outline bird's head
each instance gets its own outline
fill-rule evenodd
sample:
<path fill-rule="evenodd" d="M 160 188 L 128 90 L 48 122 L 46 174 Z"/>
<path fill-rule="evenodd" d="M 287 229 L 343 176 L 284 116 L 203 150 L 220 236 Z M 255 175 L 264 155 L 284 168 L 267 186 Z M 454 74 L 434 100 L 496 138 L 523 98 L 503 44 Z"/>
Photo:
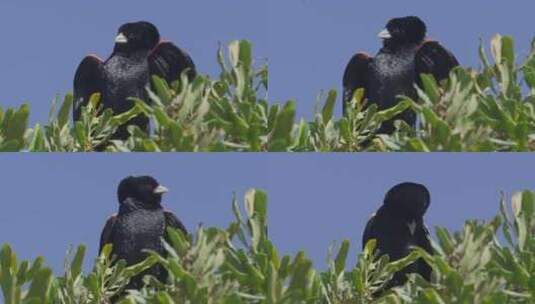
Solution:
<path fill-rule="evenodd" d="M 114 51 L 126 53 L 131 53 L 139 51 L 150 51 L 160 42 L 160 35 L 156 26 L 149 22 L 141 21 L 140 22 L 128 23 L 123 24 L 119 29 L 115 41 L 115 46 Z"/>
<path fill-rule="evenodd" d="M 123 203 L 128 199 L 132 199 L 140 203 L 145 207 L 158 207 L 161 202 L 163 193 L 167 193 L 168 189 L 160 184 L 152 176 L 130 176 L 123 179 L 118 186 L 118 195 L 119 203 Z"/>
<path fill-rule="evenodd" d="M 393 187 L 386 193 L 384 200 L 384 206 L 388 208 L 408 220 L 415 220 L 423 217 L 430 204 L 430 194 L 428 190 L 424 185 L 410 182 L 404 182 Z"/>
<path fill-rule="evenodd" d="M 413 44 L 420 44 L 425 38 L 427 29 L 425 23 L 419 18 L 415 16 L 407 16 L 409 17 L 396 18 L 392 19 L 387 23 L 386 27 L 378 36 L 384 41 L 384 45 L 388 47 L 396 47 Z"/>

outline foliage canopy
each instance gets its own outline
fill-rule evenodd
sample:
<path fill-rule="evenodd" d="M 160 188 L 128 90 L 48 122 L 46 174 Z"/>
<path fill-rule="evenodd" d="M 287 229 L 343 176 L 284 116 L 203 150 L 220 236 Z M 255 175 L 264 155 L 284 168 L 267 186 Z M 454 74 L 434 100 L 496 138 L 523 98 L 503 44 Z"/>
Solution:
<path fill-rule="evenodd" d="M 375 240 L 371 240 L 358 256 L 356 265 L 346 265 L 347 258 L 350 254 L 350 242 L 346 240 L 342 242 L 336 255 L 329 259 L 328 269 L 323 271 L 315 269 L 303 250 L 293 256 L 280 254 L 268 235 L 267 194 L 259 189 L 251 189 L 246 193 L 242 205 L 234 198 L 231 206 L 236 219 L 225 229 L 200 227 L 193 235 L 185 236 L 180 231 L 170 230 L 170 242 L 165 244 L 169 256 L 163 257 L 153 252 L 143 263 L 126 267 L 124 262 L 110 263 L 111 246 L 107 246 L 96 260 L 91 271 L 86 274 L 82 268 L 86 247 L 81 245 L 67 260 L 63 275 L 56 277 L 41 257 L 31 262 L 18 260 L 14 251 L 6 243 L 0 251 L 0 282 L 4 303 L 108 303 L 112 297 L 122 303 L 327 303 L 334 304 L 371 303 L 535 303 L 535 193 L 527 191 L 514 194 L 511 200 L 512 213 L 502 195 L 499 214 L 490 221 L 468 220 L 461 231 L 453 233 L 438 226 L 433 244 L 436 253 L 432 256 L 417 247 L 407 258 L 390 263 L 387 256 L 378 257 L 374 254 Z M 433 268 L 433 282 L 428 282 L 414 273 L 405 285 L 385 292 L 379 297 L 374 296 L 396 272 L 420 257 L 424 258 Z M 144 277 L 145 286 L 140 290 L 123 291 L 129 279 L 155 263 L 161 263 L 169 272 L 168 282 L 160 282 L 149 276 Z"/>
<path fill-rule="evenodd" d="M 268 69 L 266 61 L 257 67 L 253 59 L 252 45 L 244 40 L 231 42 L 226 53 L 220 48 L 216 54 L 221 71 L 218 79 L 200 76 L 189 83 L 185 76 L 177 83 L 169 84 L 155 76 L 152 80 L 155 90 L 150 93 L 151 107 L 139 100 L 131 111 L 115 116 L 109 111 L 99 111 L 99 95 L 95 94 L 85 109 L 81 120 L 73 124 L 70 119 L 73 97 L 68 93 L 57 109 L 54 104 L 48 123 L 29 126 L 29 105 L 24 105 L 17 109 L 0 110 L 0 151 L 94 151 L 95 147 L 107 146 L 106 151 L 319 151 L 326 152 L 341 151 L 535 151 L 535 53 L 533 49 L 522 63 L 516 65 L 513 38 L 497 35 L 491 42 L 492 61 L 480 46 L 481 71 L 460 67 L 451 72 L 449 80 L 439 84 L 429 75 L 422 75 L 422 88 L 418 88 L 419 101 L 400 96 L 400 102 L 395 108 L 379 111 L 375 105 L 366 106 L 362 91 L 356 91 L 347 115 L 338 119 L 332 115 L 337 104 L 337 93 L 334 89 L 327 93 L 324 102 L 311 121 L 296 118 L 296 102 L 291 100 L 284 103 L 268 103 Z M 154 130 L 149 135 L 134 126 L 129 129 L 131 136 L 127 141 L 109 141 L 116 127 L 142 112 L 149 117 Z M 391 135 L 375 134 L 380 123 L 409 108 L 416 112 L 420 121 L 416 130 L 401 122 L 397 124 L 397 131 Z"/>

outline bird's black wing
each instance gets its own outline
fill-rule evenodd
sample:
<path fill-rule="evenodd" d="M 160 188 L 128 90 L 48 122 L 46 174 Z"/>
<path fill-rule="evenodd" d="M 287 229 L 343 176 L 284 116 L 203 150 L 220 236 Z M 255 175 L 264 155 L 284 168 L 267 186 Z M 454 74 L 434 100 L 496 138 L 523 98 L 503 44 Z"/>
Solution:
<path fill-rule="evenodd" d="M 405 222 L 388 213 L 384 209 L 384 204 L 368 222 L 363 235 L 363 247 L 368 240 L 373 239 L 377 239 L 377 249 L 381 255 L 384 254 L 388 254 L 391 261 L 401 259 L 409 253 L 408 243 L 410 238 L 409 232 L 406 226 Z"/>
<path fill-rule="evenodd" d="M 347 105 L 353 97 L 354 91 L 359 88 L 364 88 L 366 96 L 366 91 L 368 88 L 368 69 L 369 65 L 372 60 L 373 59 L 364 53 L 358 53 L 353 56 L 347 65 L 344 73 L 343 80 L 343 111 L 345 114 Z"/>
<path fill-rule="evenodd" d="M 376 239 L 377 242 L 376 253 L 380 256 L 387 254 L 390 261 L 395 261 L 400 259 L 409 254 L 409 249 L 408 245 L 409 237 L 408 230 L 403 222 L 391 216 L 386 216 L 381 208 L 379 209 L 375 215 L 369 220 L 363 235 L 363 248 L 369 239 Z M 399 285 L 405 282 L 405 275 L 407 271 L 404 269 L 396 273 L 388 286 L 394 286 Z"/>
<path fill-rule="evenodd" d="M 186 234 L 187 236 L 188 232 L 186 228 L 178 218 L 170 211 L 164 211 L 164 212 L 166 227 L 170 227 L 181 230 L 185 236 Z"/>
<path fill-rule="evenodd" d="M 422 228 L 417 230 L 418 246 L 420 247 L 432 255 L 434 251 L 431 244 L 430 238 L 430 234 L 428 229 L 423 223 L 419 226 Z M 426 280 L 431 281 L 431 276 L 432 268 L 422 259 L 417 260 L 418 266 L 418 271 Z"/>
<path fill-rule="evenodd" d="M 113 229 L 117 219 L 117 215 L 115 214 L 110 217 L 107 221 L 101 234 L 100 241 L 99 250 L 99 254 L 100 254 L 104 246 L 109 243 L 112 243 L 112 235 Z"/>
<path fill-rule="evenodd" d="M 364 249 L 366 245 L 367 242 L 371 239 L 377 238 L 376 237 L 374 231 L 374 227 L 375 214 L 373 214 L 368 221 L 363 234 L 362 239 L 362 249 Z"/>
<path fill-rule="evenodd" d="M 151 75 L 157 75 L 165 79 L 169 83 L 175 81 L 180 78 L 182 72 L 187 69 L 187 76 L 190 81 L 196 76 L 196 70 L 194 62 L 188 54 L 170 42 L 160 42 L 155 48 L 149 56 L 149 67 Z"/>
<path fill-rule="evenodd" d="M 102 91 L 104 81 L 103 78 L 103 61 L 96 56 L 90 55 L 84 58 L 78 67 L 74 79 L 74 95 L 73 116 L 73 120 L 76 121 L 80 118 L 82 105 L 83 106 L 87 105 L 92 94 Z"/>
<path fill-rule="evenodd" d="M 459 63 L 455 56 L 436 41 L 427 41 L 422 44 L 417 53 L 415 59 L 415 67 L 418 77 L 418 84 L 420 85 L 419 75 L 424 74 L 432 74 L 437 81 L 441 81 L 448 78 L 451 70 L 455 67 L 459 65 Z"/>
<path fill-rule="evenodd" d="M 418 246 L 422 248 L 428 252 L 428 253 L 433 255 L 434 251 L 431 244 L 430 237 L 430 233 L 427 227 L 423 224 L 422 223 L 421 228 L 422 229 L 417 230 L 418 236 Z"/>

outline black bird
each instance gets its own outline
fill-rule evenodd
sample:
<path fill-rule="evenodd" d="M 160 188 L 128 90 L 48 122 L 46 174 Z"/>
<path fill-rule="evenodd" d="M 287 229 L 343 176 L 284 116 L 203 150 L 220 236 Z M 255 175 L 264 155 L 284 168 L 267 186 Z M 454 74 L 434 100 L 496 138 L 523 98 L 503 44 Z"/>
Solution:
<path fill-rule="evenodd" d="M 101 93 L 103 108 L 111 108 L 114 114 L 119 114 L 130 110 L 134 104 L 128 97 L 137 97 L 149 103 L 148 95 L 146 89 L 150 84 L 150 75 L 157 75 L 167 80 L 169 83 L 178 79 L 183 71 L 187 70 L 187 76 L 191 80 L 197 75 L 194 63 L 188 54 L 170 42 L 160 41 L 160 35 L 157 28 L 149 22 L 142 21 L 133 23 L 126 23 L 121 26 L 115 39 L 115 45 L 111 56 L 104 62 L 93 54 L 84 58 L 78 67 L 74 79 L 74 97 L 73 118 L 74 122 L 80 119 L 82 106 L 86 106 L 92 93 Z M 149 129 L 149 121 L 146 116 L 140 115 L 119 128 L 112 138 L 124 140 L 128 138 L 127 125 L 136 125 L 148 133 Z"/>
<path fill-rule="evenodd" d="M 343 78 L 344 98 L 343 109 L 344 113 L 351 100 L 356 89 L 363 88 L 365 92 L 365 97 L 371 103 L 376 103 L 379 109 L 383 110 L 394 106 L 398 103 L 397 96 L 404 95 L 416 99 L 417 95 L 414 85 L 416 83 L 420 84 L 420 77 L 422 73 L 431 74 L 439 81 L 448 78 L 450 71 L 459 64 L 455 56 L 436 41 L 426 41 L 426 24 L 416 16 L 391 19 L 384 30 L 378 34 L 383 41 L 383 46 L 374 59 L 364 53 L 358 53 L 351 58 L 345 70 Z M 384 122 L 378 133 L 392 133 L 395 129 L 393 124 L 394 120 L 402 119 L 413 127 L 416 121 L 416 114 L 412 111 L 408 110 L 391 120 Z"/>
<path fill-rule="evenodd" d="M 136 264 L 144 260 L 148 256 L 144 249 L 151 249 L 165 256 L 165 252 L 162 239 L 167 237 L 166 228 L 171 227 L 181 230 L 186 236 L 187 230 L 177 217 L 172 212 L 164 210 L 161 204 L 162 194 L 169 191 L 152 177 L 148 176 L 141 176 L 137 177 L 129 176 L 121 181 L 118 188 L 119 211 L 108 219 L 101 234 L 99 253 L 106 244 L 112 244 L 112 255 L 125 260 L 128 265 Z M 156 265 L 132 280 L 127 288 L 142 288 L 142 277 L 147 274 L 153 275 L 164 283 L 168 274 L 160 266 Z"/>
<path fill-rule="evenodd" d="M 430 203 L 430 195 L 426 187 L 420 184 L 406 182 L 397 185 L 390 189 L 385 196 L 383 204 L 367 223 L 363 236 L 362 243 L 363 248 L 370 239 L 376 239 L 378 253 L 382 255 L 386 254 L 390 257 L 390 261 L 398 260 L 408 255 L 412 247 L 417 246 L 422 248 L 432 255 L 433 251 L 430 240 L 429 232 L 424 223 L 423 217 Z M 388 286 L 395 286 L 402 285 L 406 280 L 406 274 L 411 273 L 418 273 L 424 278 L 429 281 L 431 277 L 432 268 L 424 261 L 421 259 L 395 274 Z"/>

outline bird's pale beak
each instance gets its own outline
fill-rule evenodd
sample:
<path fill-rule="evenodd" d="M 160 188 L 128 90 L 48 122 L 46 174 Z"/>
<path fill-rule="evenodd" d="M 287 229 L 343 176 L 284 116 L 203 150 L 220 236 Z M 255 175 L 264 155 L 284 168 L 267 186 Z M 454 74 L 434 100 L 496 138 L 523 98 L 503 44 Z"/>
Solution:
<path fill-rule="evenodd" d="M 165 193 L 169 191 L 168 188 L 165 187 L 161 185 L 158 186 L 158 187 L 154 189 L 153 193 L 156 194 L 161 194 Z"/>
<path fill-rule="evenodd" d="M 118 43 L 123 44 L 128 42 L 128 40 L 126 36 L 122 33 L 120 33 L 116 36 L 115 41 L 115 43 Z"/>
<path fill-rule="evenodd" d="M 392 38 L 392 37 L 390 33 L 387 29 L 385 29 L 379 33 L 378 36 L 379 38 L 384 39 L 388 39 Z"/>

